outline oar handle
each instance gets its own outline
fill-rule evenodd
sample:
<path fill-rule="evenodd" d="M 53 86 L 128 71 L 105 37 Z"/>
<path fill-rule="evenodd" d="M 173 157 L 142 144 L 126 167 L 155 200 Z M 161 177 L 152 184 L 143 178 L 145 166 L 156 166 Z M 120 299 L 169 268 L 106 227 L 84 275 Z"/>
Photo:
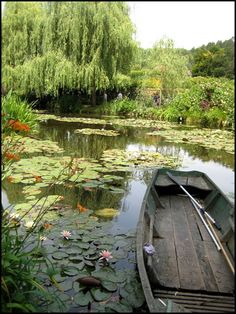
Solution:
<path fill-rule="evenodd" d="M 166 173 L 170 179 L 178 185 L 180 185 L 180 184 L 176 179 L 175 177 L 174 179 L 174 177 L 171 173 L 167 171 Z"/>

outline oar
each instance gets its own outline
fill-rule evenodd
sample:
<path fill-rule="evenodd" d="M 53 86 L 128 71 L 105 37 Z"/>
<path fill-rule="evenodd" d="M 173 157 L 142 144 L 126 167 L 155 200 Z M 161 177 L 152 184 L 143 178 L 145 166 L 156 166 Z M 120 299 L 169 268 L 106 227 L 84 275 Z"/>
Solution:
<path fill-rule="evenodd" d="M 221 230 L 221 228 L 219 224 L 208 214 L 205 210 L 189 192 L 177 181 L 171 173 L 167 171 L 166 173 L 171 180 L 178 185 L 179 185 L 182 190 L 189 196 L 192 201 L 196 204 L 203 215 L 205 214 L 212 222 L 216 227 L 219 230 Z"/>
<path fill-rule="evenodd" d="M 191 201 L 199 216 L 207 230 L 209 234 L 216 246 L 218 251 L 222 250 L 221 249 L 221 248 L 217 240 L 212 232 L 209 227 L 205 220 L 204 220 L 202 212 L 200 210 L 192 200 L 191 198 Z"/>
<path fill-rule="evenodd" d="M 213 226 L 210 221 L 206 218 L 206 219 L 208 223 L 210 228 L 211 228 L 212 232 L 214 235 L 214 236 L 218 242 L 221 249 L 221 251 L 223 254 L 230 268 L 234 275 L 235 271 L 235 270 L 233 265 L 225 249 L 217 235 L 216 231 L 215 231 Z"/>

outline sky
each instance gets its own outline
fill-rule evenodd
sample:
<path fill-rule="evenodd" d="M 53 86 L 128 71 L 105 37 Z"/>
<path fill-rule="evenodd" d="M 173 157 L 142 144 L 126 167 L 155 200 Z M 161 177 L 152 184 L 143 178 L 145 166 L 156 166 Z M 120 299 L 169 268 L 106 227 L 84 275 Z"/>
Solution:
<path fill-rule="evenodd" d="M 224 41 L 234 37 L 235 19 L 234 1 L 137 1 L 127 1 L 130 8 L 130 17 L 136 27 L 136 33 L 134 38 L 139 42 L 142 48 L 151 48 L 154 43 L 165 37 L 173 40 L 176 48 L 181 48 L 190 49 L 199 47 L 206 44 L 220 40 Z M 2 7 L 5 2 L 1 2 Z"/>
<path fill-rule="evenodd" d="M 196 48 L 211 42 L 216 42 L 220 40 L 224 41 L 234 37 L 235 18 L 234 7 L 234 1 L 140 1 L 136 2 L 128 2 L 130 9 L 130 16 L 133 22 L 136 26 L 136 33 L 135 38 L 140 44 L 142 48 L 151 48 L 154 43 L 165 37 L 173 40 L 175 48 L 183 48 L 187 49 Z"/>

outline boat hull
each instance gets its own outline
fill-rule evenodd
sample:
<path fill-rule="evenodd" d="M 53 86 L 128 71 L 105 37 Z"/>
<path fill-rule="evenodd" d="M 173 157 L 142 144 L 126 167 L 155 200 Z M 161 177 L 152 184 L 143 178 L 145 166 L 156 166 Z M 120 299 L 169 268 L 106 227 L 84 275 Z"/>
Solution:
<path fill-rule="evenodd" d="M 142 205 L 137 230 L 137 262 L 141 281 L 146 299 L 150 312 L 179 312 L 183 311 L 192 312 L 199 310 L 209 311 L 217 309 L 221 312 L 234 310 L 233 296 L 234 292 L 234 275 L 222 251 L 218 251 L 212 239 L 197 210 L 193 205 L 189 196 L 181 188 L 185 188 L 192 197 L 200 202 L 203 207 L 214 219 L 220 223 L 221 231 L 213 230 L 221 240 L 230 263 L 234 264 L 234 207 L 224 194 L 206 174 L 196 171 L 179 171 L 163 168 L 155 171 L 151 183 L 148 187 Z M 152 244 L 155 249 L 154 255 L 149 255 L 143 250 L 146 243 Z M 172 181 L 168 175 L 168 170 L 177 180 L 178 184 Z M 221 297 L 220 305 L 216 296 Z"/>

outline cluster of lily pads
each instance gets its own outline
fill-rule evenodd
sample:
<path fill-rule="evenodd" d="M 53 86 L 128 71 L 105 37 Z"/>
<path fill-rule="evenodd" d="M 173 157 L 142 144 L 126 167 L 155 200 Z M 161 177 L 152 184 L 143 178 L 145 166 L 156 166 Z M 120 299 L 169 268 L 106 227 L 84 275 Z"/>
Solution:
<path fill-rule="evenodd" d="M 166 141 L 180 143 L 187 143 L 199 144 L 207 148 L 222 149 L 229 153 L 234 153 L 234 136 L 233 132 L 222 130 L 217 129 L 213 130 L 205 128 L 199 129 L 192 126 L 187 126 L 187 130 L 183 130 L 181 125 L 171 122 L 155 120 L 134 119 L 130 118 L 122 119 L 110 119 L 80 118 L 68 118 L 60 117 L 53 115 L 48 115 L 42 114 L 37 116 L 39 120 L 55 119 L 54 120 L 69 122 L 76 122 L 90 124 L 94 124 L 126 126 L 144 128 L 153 128 L 154 130 L 146 134 L 151 135 L 160 135 L 165 137 Z M 82 133 L 85 132 L 91 132 L 83 134 L 96 134 L 95 131 L 89 131 L 85 129 L 82 131 L 78 131 Z M 107 135 L 104 131 L 101 135 Z M 226 143 L 225 138 L 228 138 Z"/>
<path fill-rule="evenodd" d="M 109 232 L 110 222 L 101 222 L 94 216 L 93 211 L 89 210 L 81 213 L 71 211 L 69 216 L 67 212 L 62 212 L 60 219 L 51 223 L 38 225 L 38 229 L 32 232 L 28 241 L 34 243 L 40 238 L 41 244 L 35 253 L 39 260 L 46 258 L 52 262 L 54 269 L 53 273 L 48 278 L 46 266 L 42 263 L 39 271 L 37 268 L 37 275 L 47 289 L 49 293 L 53 294 L 63 301 L 62 313 L 71 310 L 82 311 L 108 312 L 112 311 L 121 312 L 133 312 L 133 309 L 141 307 L 144 302 L 144 297 L 141 285 L 137 276 L 137 272 L 133 269 L 125 267 L 119 268 L 119 263 L 123 263 L 126 259 L 135 266 L 135 240 L 134 233 L 113 235 Z M 42 302 L 41 308 L 43 312 L 51 312 L 58 311 L 58 302 L 55 300 L 46 304 Z"/>
<path fill-rule="evenodd" d="M 109 190 L 113 193 L 125 193 L 119 182 L 124 178 L 113 173 L 131 171 L 133 167 L 139 166 L 144 167 L 164 166 L 175 167 L 179 164 L 179 160 L 171 156 L 164 156 L 160 153 L 146 152 L 130 152 L 123 150 L 105 150 L 100 160 L 80 158 L 74 158 L 67 156 L 62 156 L 62 151 L 55 142 L 45 141 L 40 141 L 36 139 L 19 138 L 23 146 L 25 154 L 32 157 L 28 158 L 24 158 L 13 164 L 8 174 L 8 181 L 12 183 L 21 183 L 27 185 L 23 189 L 23 193 L 27 194 L 27 202 L 34 201 L 36 194 L 40 194 L 43 188 L 49 187 L 54 184 L 66 185 L 68 181 L 78 186 L 88 189 L 100 188 Z M 54 153 L 54 156 L 50 155 L 49 152 Z M 38 155 L 40 151 L 43 155 Z M 37 152 L 37 156 L 33 155 Z"/>
<path fill-rule="evenodd" d="M 124 119 L 114 118 L 111 120 L 109 116 L 107 119 L 88 118 L 82 117 L 62 117 L 50 114 L 38 114 L 36 118 L 40 121 L 45 121 L 51 119 L 64 122 L 75 122 L 89 124 L 114 125 L 125 126 L 138 127 L 140 128 L 147 127 L 166 128 L 172 128 L 174 124 L 166 121 L 149 120 L 133 118 L 128 118 Z"/>
<path fill-rule="evenodd" d="M 98 135 L 109 136 L 118 136 L 119 134 L 120 133 L 113 130 L 97 129 L 85 128 L 83 129 L 77 129 L 73 132 L 76 133 L 78 133 L 90 135 L 94 134 Z"/>
<path fill-rule="evenodd" d="M 203 128 L 204 129 L 195 129 L 181 130 L 175 129 L 161 130 L 149 132 L 147 134 L 152 136 L 156 135 L 160 135 L 164 137 L 166 141 L 170 142 L 181 143 L 188 143 L 197 144 L 207 148 L 212 148 L 220 150 L 224 150 L 229 153 L 234 154 L 234 135 L 232 132 L 224 130 L 215 130 Z"/>

